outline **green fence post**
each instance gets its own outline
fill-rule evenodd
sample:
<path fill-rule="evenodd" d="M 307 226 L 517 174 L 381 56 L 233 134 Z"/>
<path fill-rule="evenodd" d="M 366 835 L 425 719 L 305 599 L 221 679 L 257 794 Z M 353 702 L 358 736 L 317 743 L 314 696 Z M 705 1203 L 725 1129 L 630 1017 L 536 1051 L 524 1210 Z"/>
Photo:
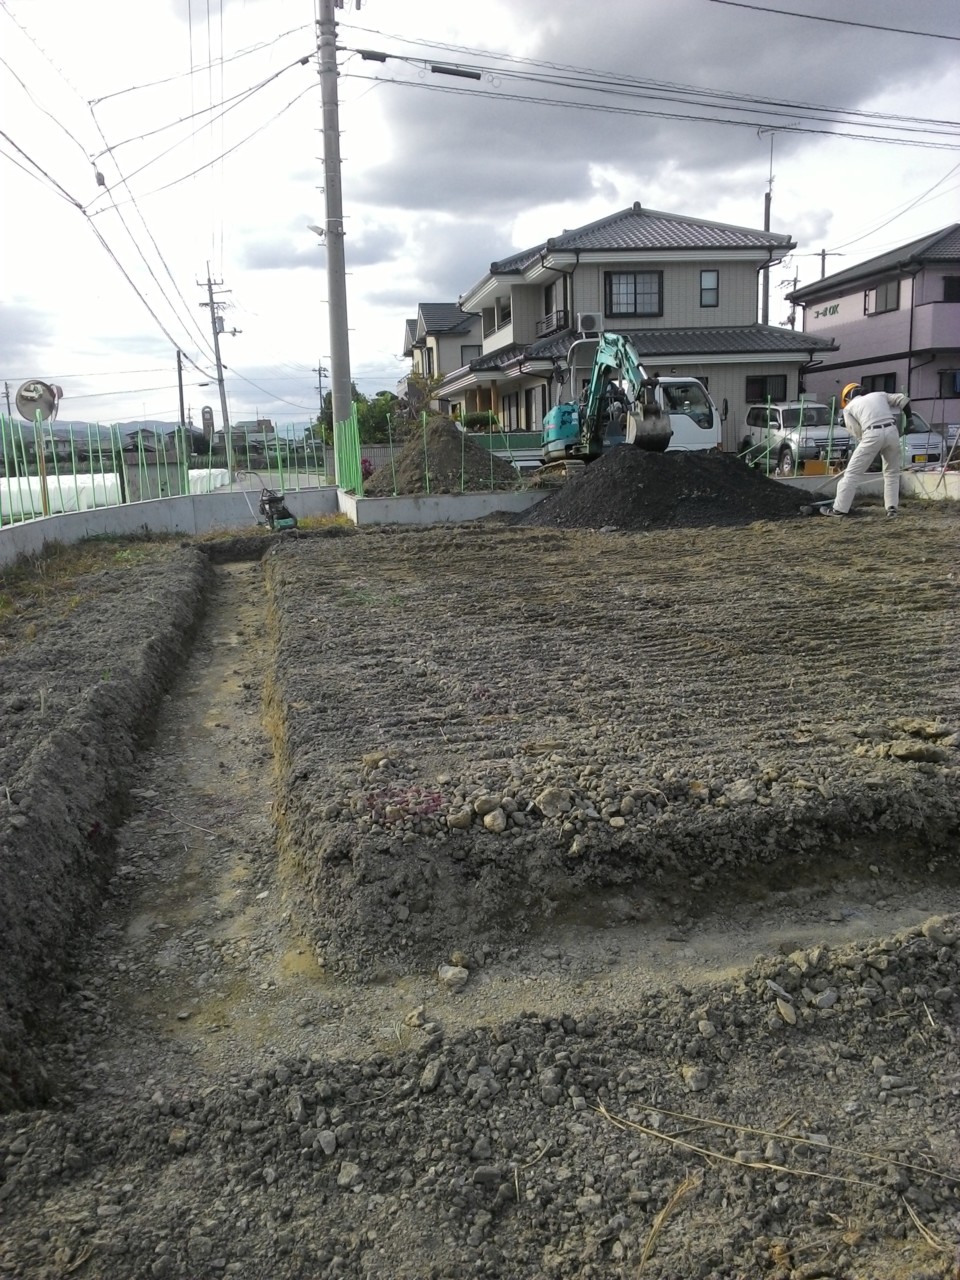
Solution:
<path fill-rule="evenodd" d="M 390 414 L 387 414 L 388 442 L 390 450 L 390 456 L 393 486 L 393 495 L 397 497 L 396 466 L 394 446 L 392 434 L 392 419 Z"/>
<path fill-rule="evenodd" d="M 3 462 L 3 473 L 4 485 L 10 510 L 10 520 L 12 524 L 12 503 L 10 503 L 10 490 L 9 486 L 10 476 L 10 469 L 8 457 L 8 448 L 7 444 L 9 421 L 0 414 L 0 434 L 2 446 Z M 0 500 L 0 527 L 3 523 L 4 517 L 2 497 Z"/>
<path fill-rule="evenodd" d="M 147 482 L 148 497 L 150 496 L 149 483 L 149 473 L 146 460 L 145 446 L 143 440 L 143 431 L 141 430 L 137 436 L 137 461 L 139 476 L 139 496 L 142 501 L 144 494 L 144 483 Z M 159 485 L 159 468 L 157 473 Z"/>
<path fill-rule="evenodd" d="M 429 463 L 427 439 L 427 416 L 426 411 L 423 411 L 421 416 L 422 420 L 422 429 L 424 452 L 424 461 L 425 491 L 428 496 L 430 493 L 430 482 Z"/>

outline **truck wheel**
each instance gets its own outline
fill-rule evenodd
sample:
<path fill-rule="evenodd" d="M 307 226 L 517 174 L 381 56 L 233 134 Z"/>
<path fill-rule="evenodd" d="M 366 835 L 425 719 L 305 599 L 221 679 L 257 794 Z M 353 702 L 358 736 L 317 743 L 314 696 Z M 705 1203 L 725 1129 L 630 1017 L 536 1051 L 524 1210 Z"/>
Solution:
<path fill-rule="evenodd" d="M 787 476 L 792 476 L 796 474 L 797 466 L 793 450 L 790 446 L 784 446 L 779 456 L 778 467 L 780 475 Z"/>

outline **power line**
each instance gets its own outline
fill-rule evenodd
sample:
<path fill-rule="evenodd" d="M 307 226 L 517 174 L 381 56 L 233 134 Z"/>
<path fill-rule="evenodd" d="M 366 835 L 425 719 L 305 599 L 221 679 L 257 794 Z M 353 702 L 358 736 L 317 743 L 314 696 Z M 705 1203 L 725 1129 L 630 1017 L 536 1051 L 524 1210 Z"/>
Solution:
<path fill-rule="evenodd" d="M 504 93 L 492 89 L 483 91 L 484 98 L 569 109 L 575 108 L 639 118 L 651 118 L 701 122 L 750 128 L 754 130 L 766 120 L 738 120 L 689 112 L 669 112 L 610 105 L 580 100 L 574 101 L 529 95 Z M 818 129 L 813 127 L 779 122 L 771 126 L 779 133 L 807 134 L 929 149 L 955 151 L 960 149 L 960 144 L 904 138 L 891 138 L 834 129 Z M 405 87 L 452 94 L 476 94 L 476 90 L 380 76 L 363 76 L 348 73 L 344 78 L 399 85 Z"/>
<path fill-rule="evenodd" d="M 547 73 L 546 83 L 557 84 L 557 72 L 574 77 L 574 88 L 584 87 L 603 92 L 627 87 L 695 97 L 702 106 L 704 98 L 751 106 L 784 107 L 790 114 L 813 112 L 855 117 L 878 122 L 898 122 L 911 125 L 921 124 L 937 126 L 950 131 L 960 128 L 960 122 L 948 120 L 896 115 L 772 98 L 670 82 L 641 79 L 626 74 L 546 60 L 526 58 L 506 53 L 492 53 L 465 46 L 436 41 L 419 40 L 375 29 L 352 27 L 348 24 L 338 24 L 339 27 L 378 35 L 420 48 L 439 50 L 475 57 L 482 53 L 499 63 L 545 69 Z M 495 65 L 473 63 L 470 67 L 492 77 L 529 78 Z M 429 59 L 415 59 L 399 54 L 375 55 L 378 62 L 383 56 L 424 65 L 429 64 Z M 371 55 L 371 50 L 351 49 L 352 53 Z M 543 77 L 529 76 L 534 82 L 543 82 Z"/>
<path fill-rule="evenodd" d="M 247 377 L 239 373 L 232 367 L 228 372 L 228 379 L 233 378 L 239 379 L 268 396 L 274 401 L 279 401 L 308 412 L 313 412 L 315 406 L 305 406 L 291 401 L 270 391 Z"/>
<path fill-rule="evenodd" d="M 160 372 L 168 372 L 166 365 L 141 369 L 128 369 L 111 371 L 95 370 L 82 373 L 57 374 L 55 379 L 58 383 L 73 378 L 105 377 Z"/>
<path fill-rule="evenodd" d="M 3 157 L 41 185 L 45 190 L 50 191 L 51 189 L 39 174 L 32 169 L 23 164 L 14 157 L 9 155 L 7 152 L 0 149 L 0 153 Z M 54 191 L 55 195 L 61 193 Z"/>
<path fill-rule="evenodd" d="M 171 188 L 199 174 L 233 153 L 268 127 L 306 95 L 319 86 L 311 83 L 291 100 L 255 129 L 219 155 L 201 165 L 197 168 L 167 183 L 141 194 L 141 198 L 147 198 Z M 107 209 L 92 210 L 90 217 L 95 217 L 107 212 Z M 123 207 L 130 200 L 120 200 L 116 207 Z"/>
<path fill-rule="evenodd" d="M 117 210 L 118 216 L 122 225 L 147 269 L 148 272 L 156 284 L 164 301 L 175 317 L 182 322 L 182 317 L 178 316 L 176 307 L 171 301 L 143 250 L 129 226 L 121 213 Z M 167 263 L 152 233 L 146 223 L 133 197 L 133 192 L 129 192 L 141 221 L 150 239 L 157 254 L 181 299 L 186 309 L 186 313 L 190 321 L 201 335 L 202 339 L 202 332 L 196 324 L 182 294 L 179 289 Z M 81 209 L 88 222 L 90 221 L 88 216 L 82 205 L 73 197 L 49 174 L 35 161 L 24 152 L 8 135 L 3 134 L 3 136 L 9 144 L 15 148 L 29 163 L 34 165 L 43 175 L 58 191 L 64 197 Z M 119 260 L 107 244 L 106 240 L 98 230 L 94 228 L 95 233 L 105 247 L 119 266 Z M 92 107 L 90 109 L 92 118 L 109 152 L 109 147 L 97 120 Z M 18 26 L 25 35 L 39 48 L 27 28 L 18 22 Z M 87 155 L 86 151 L 73 135 L 67 130 L 65 130 L 80 149 Z M 153 310 L 148 306 L 155 320 L 159 323 L 159 319 Z M 138 294 L 147 306 L 146 301 L 143 295 L 138 289 Z M 4 3 L 3 6 L 9 16 L 13 16 Z M 125 276 L 131 284 L 133 283 L 128 274 L 124 271 Z M 178 343 L 173 344 L 179 348 L 182 344 Z M 113 200 L 114 207 L 116 210 L 116 202 Z M 24 87 L 30 97 L 29 90 Z M 203 346 L 203 341 L 201 341 L 201 350 Z M 170 338 L 169 332 L 167 335 Z"/>
<path fill-rule="evenodd" d="M 86 159 L 89 160 L 89 153 L 83 145 L 61 120 L 45 108 L 35 97 L 27 85 L 4 58 L 0 55 L 0 62 L 15 79 L 34 106 L 56 125 L 81 151 Z"/>
<path fill-rule="evenodd" d="M 73 196 L 37 162 L 19 147 L 7 133 L 0 129 L 0 136 L 12 147 L 50 183 L 63 198 L 83 212 L 83 205 Z"/>
<path fill-rule="evenodd" d="M 21 31 L 34 46 L 44 59 L 78 98 L 85 103 L 84 97 L 63 71 L 50 57 L 26 28 L 13 13 L 9 8 L 5 0 L 0 0 L 0 5 L 9 18 Z"/>
<path fill-rule="evenodd" d="M 958 163 L 929 188 L 915 199 L 900 209 L 889 218 L 862 235 L 835 247 L 837 249 L 843 249 L 869 238 L 895 221 L 920 203 L 938 187 L 960 169 L 960 163 Z"/>
<path fill-rule="evenodd" d="M 100 153 L 100 157 L 108 151 L 115 152 L 121 147 L 135 141 L 141 141 L 215 110 L 223 105 L 224 109 L 218 117 L 211 117 L 185 137 L 178 140 L 127 175 L 122 180 L 123 184 L 152 166 L 185 143 L 195 138 L 203 126 L 212 129 L 213 123 L 238 106 L 251 99 L 257 93 L 293 67 L 307 64 L 310 54 L 282 68 L 269 77 L 226 100 L 194 111 L 189 115 L 142 134 L 130 137 Z M 102 196 L 109 194 L 118 183 L 97 194 L 89 203 L 89 208 Z"/>
<path fill-rule="evenodd" d="M 848 26 L 935 39 L 942 39 L 960 41 L 960 35 L 955 35 L 892 27 L 882 25 L 772 8 L 759 5 L 746 3 L 742 0 L 709 0 L 711 2 L 782 16 L 787 16 Z"/>
<path fill-rule="evenodd" d="M 172 390 L 178 388 L 178 383 L 171 383 L 158 386 L 133 388 L 77 394 L 70 394 L 68 398 L 70 401 L 89 398 L 106 398 L 124 395 L 142 394 L 148 392 Z"/>
<path fill-rule="evenodd" d="M 210 346 L 193 316 L 180 288 L 173 275 L 168 263 L 147 223 L 125 178 L 121 175 L 121 180 L 128 193 L 143 226 L 188 316 L 188 328 L 192 325 L 195 331 L 201 335 L 201 349 L 205 347 L 210 351 Z M 112 206 L 165 302 L 173 314 L 177 316 L 177 309 L 171 301 L 142 248 L 119 208 L 112 194 L 112 188 L 107 188 Z M 90 106 L 90 113 L 111 158 L 116 162 L 102 129 L 96 118 L 94 108 Z M 182 323 L 182 316 L 177 317 Z"/>
<path fill-rule="evenodd" d="M 20 147 L 4 132 L 0 130 L 0 136 L 43 175 L 70 204 L 77 208 L 105 251 L 118 268 L 174 349 L 183 349 L 184 344 L 174 339 L 143 294 L 80 202 L 61 186 L 45 169 Z M 206 378 L 212 376 L 183 351 L 184 359 Z"/>
<path fill-rule="evenodd" d="M 194 67 L 191 59 L 191 70 L 160 79 L 131 86 L 91 100 L 88 105 L 96 106 L 111 99 L 131 93 L 161 86 L 208 69 L 205 64 Z M 218 65 L 230 63 L 254 53 L 270 48 L 286 37 L 309 29 L 310 24 L 301 24 L 282 33 L 271 40 L 261 42 L 238 51 L 228 57 L 216 60 Z M 192 53 L 192 9 L 188 15 L 191 49 Z"/>

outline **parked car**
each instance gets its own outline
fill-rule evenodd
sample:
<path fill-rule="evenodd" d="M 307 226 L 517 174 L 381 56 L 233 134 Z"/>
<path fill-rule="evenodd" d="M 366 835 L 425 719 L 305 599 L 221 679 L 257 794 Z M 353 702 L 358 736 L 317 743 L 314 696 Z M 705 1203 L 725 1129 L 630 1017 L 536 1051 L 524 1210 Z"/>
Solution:
<path fill-rule="evenodd" d="M 751 465 L 761 465 L 782 475 L 794 475 L 802 461 L 818 459 L 834 463 L 846 461 L 855 444 L 842 424 L 838 412 L 826 404 L 812 401 L 791 401 L 751 406 L 746 415 L 741 450 Z"/>
<path fill-rule="evenodd" d="M 950 456 L 953 461 L 960 460 L 959 425 L 943 425 L 931 426 L 922 415 L 913 411 L 910 431 L 905 430 L 905 420 L 901 417 L 901 427 L 902 465 L 904 469 L 917 466 L 938 465 Z M 871 471 L 880 469 L 881 465 L 879 458 L 871 466 Z"/>

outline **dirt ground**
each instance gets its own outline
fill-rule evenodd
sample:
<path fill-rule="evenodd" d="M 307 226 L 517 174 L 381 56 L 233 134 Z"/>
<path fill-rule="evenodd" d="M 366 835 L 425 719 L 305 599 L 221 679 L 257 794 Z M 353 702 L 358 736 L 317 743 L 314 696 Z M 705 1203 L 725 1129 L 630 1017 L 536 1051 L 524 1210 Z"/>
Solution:
<path fill-rule="evenodd" d="M 906 508 L 901 520 L 795 521 L 636 533 L 470 526 L 257 540 L 205 549 L 168 544 L 99 544 L 4 585 L 0 902 L 4 1116 L 0 1120 L 0 1277 L 458 1277 L 949 1278 L 960 1268 L 960 886 L 958 880 L 956 517 L 947 503 Z"/>

